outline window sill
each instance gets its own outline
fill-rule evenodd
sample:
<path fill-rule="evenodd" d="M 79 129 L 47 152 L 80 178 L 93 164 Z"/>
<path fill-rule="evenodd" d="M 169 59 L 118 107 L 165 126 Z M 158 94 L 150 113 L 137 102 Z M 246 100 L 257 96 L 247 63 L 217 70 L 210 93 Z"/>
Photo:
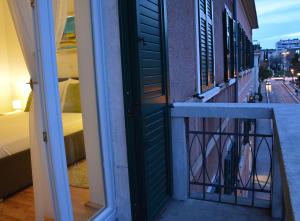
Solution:
<path fill-rule="evenodd" d="M 219 86 L 222 90 L 226 89 L 228 87 L 233 86 L 231 85 L 235 84 L 236 80 L 235 78 L 231 78 L 228 82 L 221 83 Z"/>
<path fill-rule="evenodd" d="M 239 74 L 239 78 L 243 78 L 244 76 L 249 74 L 250 72 L 251 74 L 252 68 L 245 70 L 240 72 Z"/>
<path fill-rule="evenodd" d="M 198 96 L 198 98 L 192 98 L 187 101 L 189 102 L 199 102 L 203 103 L 207 102 L 213 98 L 221 92 L 227 88 L 235 84 L 236 80 L 234 77 L 233 79 L 231 79 L 227 82 L 214 87 L 203 93 Z"/>

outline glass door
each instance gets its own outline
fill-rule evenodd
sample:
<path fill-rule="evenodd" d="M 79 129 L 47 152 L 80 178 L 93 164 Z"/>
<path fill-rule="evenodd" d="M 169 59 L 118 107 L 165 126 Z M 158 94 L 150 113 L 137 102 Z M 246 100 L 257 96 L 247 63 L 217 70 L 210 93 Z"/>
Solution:
<path fill-rule="evenodd" d="M 60 101 L 65 144 L 69 183 L 75 220 L 87 220 L 102 210 L 106 205 L 103 177 L 102 158 L 102 152 L 97 102 L 96 77 L 94 67 L 94 61 L 91 22 L 90 4 L 89 1 L 83 1 L 69 0 L 65 20 L 64 30 L 62 34 L 60 42 L 57 46 L 56 56 L 58 68 L 58 78 L 60 94 Z"/>
<path fill-rule="evenodd" d="M 37 1 L 34 6 L 34 15 L 36 40 L 38 71 L 39 75 L 37 81 L 41 91 L 42 116 L 44 125 L 43 137 L 47 147 L 47 160 L 54 212 L 56 220 L 86 220 L 96 216 L 106 207 L 106 195 L 103 172 L 103 163 L 99 114 L 99 106 L 97 102 L 97 91 L 93 49 L 90 1 L 74 0 L 65 1 L 50 0 L 46 1 Z"/>

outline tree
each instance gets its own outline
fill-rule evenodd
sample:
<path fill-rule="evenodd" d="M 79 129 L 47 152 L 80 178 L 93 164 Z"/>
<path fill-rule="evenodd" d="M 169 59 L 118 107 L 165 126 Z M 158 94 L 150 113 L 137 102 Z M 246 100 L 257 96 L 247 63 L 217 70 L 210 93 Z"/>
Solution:
<path fill-rule="evenodd" d="M 259 78 L 262 82 L 263 81 L 267 79 L 272 77 L 272 71 L 267 69 L 263 66 L 261 66 L 259 72 Z"/>
<path fill-rule="evenodd" d="M 278 56 L 274 57 L 271 57 L 270 60 L 270 68 L 274 70 L 275 71 L 280 71 L 281 69 L 281 65 L 283 62 L 283 61 L 282 57 Z"/>
<path fill-rule="evenodd" d="M 300 72 L 300 55 L 296 53 L 295 53 L 293 58 L 291 60 L 291 68 L 294 69 L 295 74 L 296 73 Z"/>

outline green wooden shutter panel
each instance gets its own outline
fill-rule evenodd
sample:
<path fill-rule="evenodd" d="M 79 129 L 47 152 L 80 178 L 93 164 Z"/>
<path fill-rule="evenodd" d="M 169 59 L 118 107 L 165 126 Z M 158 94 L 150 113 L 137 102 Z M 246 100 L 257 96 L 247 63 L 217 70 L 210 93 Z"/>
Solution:
<path fill-rule="evenodd" d="M 200 50 L 199 48 L 200 58 L 200 71 L 201 87 L 201 91 L 204 92 L 212 87 L 214 82 L 214 44 L 213 25 L 212 21 L 213 17 L 213 4 L 212 0 L 199 0 L 199 44 Z"/>
<path fill-rule="evenodd" d="M 166 84 L 167 76 L 164 57 L 164 44 L 162 12 L 162 0 L 137 0 L 137 8 L 139 44 L 138 48 L 139 60 L 139 72 L 141 83 L 141 103 L 142 131 L 143 143 L 140 148 L 142 148 L 144 163 L 144 184 L 146 212 L 147 220 L 154 220 L 164 207 L 169 197 L 169 189 L 168 158 L 168 121 L 168 108 L 166 92 Z"/>
<path fill-rule="evenodd" d="M 201 57 L 200 55 L 201 63 L 201 71 L 202 85 L 204 85 L 208 86 L 208 80 L 207 69 L 208 71 L 207 62 L 207 34 L 206 21 L 203 19 L 201 19 L 200 22 L 200 41 L 201 53 L 200 51 Z"/>
<path fill-rule="evenodd" d="M 243 35 L 241 26 L 239 26 L 239 51 L 240 49 L 239 58 L 239 63 L 240 71 L 244 70 L 243 69 Z"/>
<path fill-rule="evenodd" d="M 235 61 L 234 42 L 234 20 L 231 18 L 226 9 L 224 9 L 223 16 L 223 20 L 224 48 L 224 80 L 225 82 L 234 77 L 235 69 Z"/>
<path fill-rule="evenodd" d="M 207 38 L 208 56 L 208 75 L 210 79 L 210 83 L 213 84 L 214 80 L 214 53 L 213 46 L 214 48 L 213 41 L 213 37 L 214 39 L 213 32 L 213 26 L 210 24 L 208 24 L 207 33 Z"/>
<path fill-rule="evenodd" d="M 200 11 L 201 9 L 204 13 L 205 15 L 206 9 L 206 0 L 200 0 Z"/>
<path fill-rule="evenodd" d="M 234 61 L 235 57 L 234 52 L 234 31 L 233 33 L 234 27 L 234 20 L 231 18 L 229 18 L 229 24 L 230 22 L 229 26 L 230 40 L 230 78 L 233 78 L 234 76 Z"/>
<path fill-rule="evenodd" d="M 229 67 L 228 60 L 228 51 L 229 53 L 228 44 L 228 30 L 227 21 L 228 17 L 225 9 L 223 12 L 223 35 L 224 51 L 224 80 L 225 82 L 228 81 L 228 65 Z"/>
<path fill-rule="evenodd" d="M 207 14 L 210 19 L 212 19 L 212 15 L 213 13 L 212 14 L 213 8 L 212 10 L 213 5 L 212 7 L 212 1 L 211 0 L 207 0 Z"/>

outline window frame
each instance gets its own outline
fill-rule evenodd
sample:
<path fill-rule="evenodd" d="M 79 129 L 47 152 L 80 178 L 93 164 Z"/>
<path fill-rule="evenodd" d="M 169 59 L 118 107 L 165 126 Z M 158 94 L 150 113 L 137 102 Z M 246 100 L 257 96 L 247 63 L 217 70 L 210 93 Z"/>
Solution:
<path fill-rule="evenodd" d="M 196 49 L 197 47 L 196 56 L 197 74 L 196 93 L 199 95 L 204 93 L 214 88 L 215 86 L 215 46 L 214 23 L 214 0 L 195 0 L 195 19 Z M 201 34 L 201 20 L 205 20 L 205 35 L 206 59 L 205 57 L 206 63 L 206 77 L 207 81 L 206 86 L 203 82 L 203 78 L 204 76 L 202 70 L 202 62 L 201 53 L 202 49 Z M 208 42 L 208 28 L 211 24 L 211 41 L 212 41 L 211 45 L 212 49 L 211 50 L 212 64 L 209 63 L 209 54 L 208 47 L 209 49 Z M 201 1 L 205 1 L 205 12 L 200 8 Z M 212 2 L 211 3 L 211 13 L 207 13 L 209 10 L 208 1 Z M 209 65 L 212 65 L 212 74 L 209 73 Z"/>
<path fill-rule="evenodd" d="M 228 82 L 235 77 L 235 25 L 235 21 L 231 12 L 225 3 L 225 7 L 223 11 L 223 15 L 222 19 L 223 23 L 223 40 L 224 60 L 224 82 Z"/>

